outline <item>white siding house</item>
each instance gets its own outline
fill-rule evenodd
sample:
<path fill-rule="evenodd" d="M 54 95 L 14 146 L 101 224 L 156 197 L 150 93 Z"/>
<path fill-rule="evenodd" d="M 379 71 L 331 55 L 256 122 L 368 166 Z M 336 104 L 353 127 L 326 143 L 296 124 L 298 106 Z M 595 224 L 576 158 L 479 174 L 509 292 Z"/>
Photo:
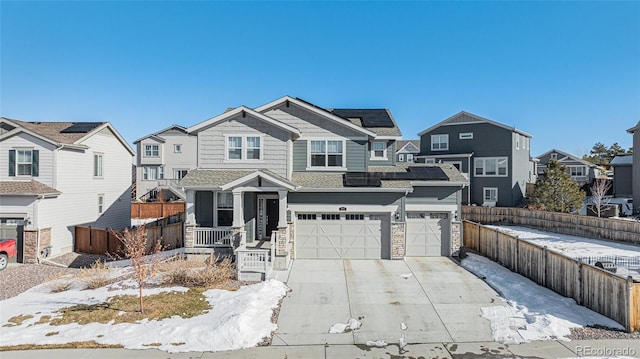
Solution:
<path fill-rule="evenodd" d="M 6 237 L 13 233 L 19 240 L 19 258 L 27 262 L 35 262 L 39 256 L 61 254 L 74 250 L 74 226 L 79 225 L 89 225 L 100 228 L 123 229 L 130 224 L 131 159 L 134 153 L 132 149 L 109 123 L 29 122 L 0 118 L 0 154 L 0 225 L 4 227 L 2 232 Z"/>

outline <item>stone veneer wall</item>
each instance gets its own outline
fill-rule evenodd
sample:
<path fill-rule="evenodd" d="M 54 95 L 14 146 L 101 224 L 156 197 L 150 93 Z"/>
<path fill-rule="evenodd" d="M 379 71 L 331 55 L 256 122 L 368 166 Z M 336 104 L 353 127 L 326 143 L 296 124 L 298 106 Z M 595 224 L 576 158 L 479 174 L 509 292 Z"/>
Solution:
<path fill-rule="evenodd" d="M 38 249 L 41 256 L 42 257 L 44 257 L 44 249 L 47 247 L 51 247 L 51 228 L 46 228 L 44 229 L 40 229 L 40 248 Z"/>
<path fill-rule="evenodd" d="M 295 226 L 293 222 L 288 222 L 289 234 L 289 241 L 291 244 L 290 249 L 290 253 L 291 259 L 295 258 Z"/>
<path fill-rule="evenodd" d="M 458 221 L 452 221 L 451 226 L 451 256 L 458 256 L 462 245 L 462 222 Z"/>
<path fill-rule="evenodd" d="M 395 222 L 391 224 L 391 259 L 400 259 L 404 258 L 405 254 L 406 245 L 405 234 L 405 222 Z"/>
<path fill-rule="evenodd" d="M 194 245 L 194 230 L 196 226 L 195 224 L 185 224 L 184 229 L 185 227 L 184 242 L 184 246 L 187 248 L 192 248 Z"/>
<path fill-rule="evenodd" d="M 37 235 L 38 231 L 34 229 L 24 229 L 23 240 L 23 263 L 28 264 L 33 264 L 37 263 Z"/>

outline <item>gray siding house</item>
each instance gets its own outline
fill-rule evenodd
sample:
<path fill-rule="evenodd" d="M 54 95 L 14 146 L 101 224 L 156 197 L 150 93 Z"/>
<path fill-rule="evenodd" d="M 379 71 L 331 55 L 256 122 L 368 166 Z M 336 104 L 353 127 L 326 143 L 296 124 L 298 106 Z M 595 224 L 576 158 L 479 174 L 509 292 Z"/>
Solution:
<path fill-rule="evenodd" d="M 581 185 L 590 185 L 595 179 L 605 177 L 603 168 L 570 154 L 556 149 L 551 150 L 546 152 L 537 157 L 539 161 L 537 168 L 537 176 L 544 176 L 549 161 L 555 160 L 566 167 L 568 172 L 571 176 L 571 179 Z"/>
<path fill-rule="evenodd" d="M 536 178 L 535 162 L 530 155 L 530 141 L 532 136 L 515 128 L 463 111 L 442 121 L 420 133 L 420 153 L 418 157 L 421 162 L 451 164 L 460 170 L 470 180 L 470 187 L 464 191 L 462 203 L 467 204 L 513 207 L 519 205 L 525 196 L 527 184 L 534 183 Z"/>
<path fill-rule="evenodd" d="M 613 174 L 613 189 L 614 197 L 631 198 L 633 197 L 633 159 L 633 154 L 626 154 L 622 155 L 616 155 L 609 164 L 613 167 L 614 176 Z"/>
<path fill-rule="evenodd" d="M 416 156 L 418 156 L 420 152 L 420 140 L 402 140 L 397 142 L 396 159 L 398 163 L 408 162 L 409 163 L 415 162 Z"/>
<path fill-rule="evenodd" d="M 632 193 L 633 191 L 634 211 L 635 214 L 640 214 L 640 120 L 635 126 L 627 130 L 627 132 L 633 135 L 633 160 L 632 169 L 633 173 L 632 178 L 633 182 Z"/>
<path fill-rule="evenodd" d="M 462 200 L 462 190 L 468 183 L 467 179 L 451 164 L 398 164 L 396 160 L 397 142 L 402 135 L 389 111 L 377 109 L 325 109 L 296 98 L 286 96 L 257 108 L 239 107 L 186 129 L 187 134 L 197 137 L 197 165 L 178 184 L 186 191 L 187 219 L 185 245 L 190 252 L 208 251 L 221 246 L 233 247 L 239 272 L 243 278 L 264 278 L 265 268 L 272 264 L 277 269 L 284 269 L 293 258 L 397 259 L 407 256 L 454 256 L 460 248 L 460 224 L 457 220 Z M 259 275 L 251 277 L 252 270 Z"/>

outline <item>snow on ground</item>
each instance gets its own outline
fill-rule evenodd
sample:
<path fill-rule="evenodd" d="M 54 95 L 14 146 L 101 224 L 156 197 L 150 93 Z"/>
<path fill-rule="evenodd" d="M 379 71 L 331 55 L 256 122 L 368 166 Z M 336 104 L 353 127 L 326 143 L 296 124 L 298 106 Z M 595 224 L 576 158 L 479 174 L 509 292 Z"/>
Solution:
<path fill-rule="evenodd" d="M 640 246 L 604 240 L 600 240 L 542 231 L 525 227 L 515 226 L 497 226 L 487 225 L 486 227 L 497 229 L 503 232 L 540 246 L 545 246 L 550 250 L 562 253 L 572 258 L 589 257 L 613 256 L 624 257 L 640 257 Z M 624 276 L 631 275 L 633 276 L 640 275 L 640 268 L 623 268 L 619 266 L 617 274 Z"/>
<path fill-rule="evenodd" d="M 570 335 L 570 328 L 591 325 L 599 325 L 619 329 L 625 329 L 615 321 L 584 307 L 579 305 L 572 299 L 564 297 L 527 279 L 488 259 L 479 255 L 469 254 L 462 262 L 462 266 L 487 282 L 492 287 L 498 291 L 505 299 L 507 306 L 482 307 L 482 315 L 491 322 L 491 329 L 494 340 L 507 344 L 514 344 L 536 340 L 551 340 L 555 339 L 568 340 L 566 336 Z"/>
<path fill-rule="evenodd" d="M 48 324 L 35 324 L 42 316 L 49 315 L 55 318 L 59 309 L 80 304 L 95 304 L 100 303 L 115 295 L 126 294 L 137 295 L 137 289 L 121 289 L 127 287 L 117 283 L 111 292 L 105 287 L 94 290 L 84 290 L 78 281 L 74 282 L 69 290 L 57 293 L 51 293 L 51 283 L 46 283 L 28 290 L 20 295 L 0 302 L 0 325 L 7 324 L 9 318 L 19 315 L 32 315 L 33 317 L 14 327 L 0 327 L 0 346 L 19 344 L 58 344 L 79 341 L 87 341 L 94 340 L 99 343 L 110 344 L 120 344 L 129 349 L 148 349 L 150 343 L 155 348 L 169 352 L 208 351 L 220 351 L 254 347 L 278 327 L 271 321 L 272 309 L 277 307 L 279 300 L 286 294 L 287 288 L 282 282 L 271 280 L 248 286 L 244 286 L 236 291 L 216 290 L 209 290 L 203 293 L 213 309 L 208 312 L 196 317 L 185 319 L 176 316 L 162 320 L 146 320 L 136 323 L 107 324 L 93 323 L 87 325 L 71 324 L 52 326 Z M 166 291 L 187 291 L 184 287 L 143 289 L 144 294 L 149 295 Z"/>
<path fill-rule="evenodd" d="M 137 219 L 133 219 L 132 217 L 131 221 L 131 225 L 132 227 L 136 227 L 141 225 L 151 223 L 160 219 L 162 218 L 151 218 Z"/>

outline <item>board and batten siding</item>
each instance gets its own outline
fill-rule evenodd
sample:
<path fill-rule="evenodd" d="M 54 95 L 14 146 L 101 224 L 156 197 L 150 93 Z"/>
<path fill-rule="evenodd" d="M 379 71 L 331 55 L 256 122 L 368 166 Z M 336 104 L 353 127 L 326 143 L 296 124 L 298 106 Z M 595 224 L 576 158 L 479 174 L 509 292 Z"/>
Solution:
<path fill-rule="evenodd" d="M 198 133 L 198 167 L 202 169 L 267 169 L 287 178 L 287 142 L 290 137 L 289 132 L 262 121 L 254 118 L 249 115 L 243 118 L 239 115 L 204 130 Z M 225 160 L 226 139 L 224 135 L 251 135 L 262 136 L 263 146 L 262 161 L 247 161 L 243 160 L 233 161 Z"/>
<path fill-rule="evenodd" d="M 122 229 L 130 225 L 130 217 L 131 155 L 112 133 L 108 131 L 94 134 L 81 144 L 88 146 L 88 150 L 80 151 L 75 151 L 63 149 L 57 151 L 57 164 L 58 190 L 62 192 L 60 196 L 54 199 L 41 200 L 38 204 L 38 228 L 51 228 L 52 242 L 52 256 L 73 250 L 74 225 L 88 225 L 98 228 Z M 103 178 L 93 178 L 94 153 L 103 153 Z M 104 194 L 104 207 L 102 215 L 98 213 L 98 194 Z"/>
<path fill-rule="evenodd" d="M 41 140 L 28 134 L 22 133 L 0 141 L 0 157 L 3 161 L 0 161 L 0 181 L 29 181 L 32 179 L 54 188 L 56 187 L 54 172 L 54 152 L 55 146 L 47 142 Z M 39 160 L 38 158 L 39 170 L 38 177 L 26 176 L 13 176 L 9 176 L 8 158 L 10 150 L 19 148 L 26 149 L 38 150 Z"/>

